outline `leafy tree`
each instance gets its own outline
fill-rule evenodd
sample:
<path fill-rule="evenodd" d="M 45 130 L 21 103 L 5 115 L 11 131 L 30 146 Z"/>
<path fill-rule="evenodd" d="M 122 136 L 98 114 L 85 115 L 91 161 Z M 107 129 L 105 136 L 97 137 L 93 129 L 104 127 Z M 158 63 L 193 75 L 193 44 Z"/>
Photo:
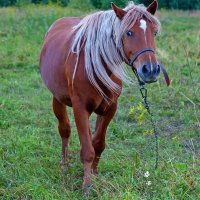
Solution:
<path fill-rule="evenodd" d="M 2 6 L 2 7 L 14 5 L 16 2 L 16 0 L 0 0 L 0 6 Z"/>
<path fill-rule="evenodd" d="M 102 0 L 91 0 L 92 3 L 95 8 L 101 8 L 102 6 Z"/>

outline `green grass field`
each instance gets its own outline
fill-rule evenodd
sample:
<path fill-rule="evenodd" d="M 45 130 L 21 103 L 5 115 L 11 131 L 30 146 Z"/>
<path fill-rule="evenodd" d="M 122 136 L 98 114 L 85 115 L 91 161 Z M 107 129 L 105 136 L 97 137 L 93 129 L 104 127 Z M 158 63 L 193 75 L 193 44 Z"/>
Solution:
<path fill-rule="evenodd" d="M 134 85 L 124 86 L 123 93 L 119 100 L 118 111 L 109 127 L 107 135 L 107 146 L 102 156 L 99 175 L 93 179 L 93 186 L 90 199 L 121 199 L 125 200 L 150 199 L 191 199 L 195 200 L 200 199 L 200 67 L 200 12 L 162 11 L 158 14 L 162 24 L 162 34 L 157 38 L 158 56 L 165 66 L 171 78 L 171 86 L 166 88 L 162 74 L 158 83 L 148 85 L 149 99 L 159 133 L 159 164 L 158 169 L 154 170 L 155 156 L 155 142 L 149 117 L 141 103 L 141 97 L 136 81 Z M 76 199 L 83 199 L 81 189 L 83 172 L 83 168 L 79 158 L 79 143 L 71 108 L 69 114 L 71 120 L 72 132 L 69 145 L 69 154 L 70 160 L 67 171 L 61 172 L 59 164 L 60 160 L 61 142 L 57 129 L 57 122 L 52 112 L 51 103 L 51 95 L 41 80 L 38 68 L 38 57 L 45 33 L 50 25 L 58 18 L 64 16 L 76 16 L 85 15 L 86 13 L 68 8 L 60 8 L 55 6 L 39 7 L 32 6 L 19 8 L 0 8 L 0 15 L 0 156 L 0 199 Z M 94 128 L 94 116 L 92 116 L 90 127 Z M 151 174 L 144 178 L 144 173 L 148 171 Z"/>

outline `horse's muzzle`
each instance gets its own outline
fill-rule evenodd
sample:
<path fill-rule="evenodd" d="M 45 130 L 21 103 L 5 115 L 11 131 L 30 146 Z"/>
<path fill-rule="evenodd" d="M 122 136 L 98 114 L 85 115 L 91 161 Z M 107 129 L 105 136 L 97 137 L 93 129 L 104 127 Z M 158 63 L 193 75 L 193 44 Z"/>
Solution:
<path fill-rule="evenodd" d="M 157 81 L 157 78 L 160 73 L 160 65 L 157 63 L 152 63 L 150 64 L 145 64 L 142 66 L 137 68 L 137 71 L 139 75 L 145 83 L 152 83 Z"/>

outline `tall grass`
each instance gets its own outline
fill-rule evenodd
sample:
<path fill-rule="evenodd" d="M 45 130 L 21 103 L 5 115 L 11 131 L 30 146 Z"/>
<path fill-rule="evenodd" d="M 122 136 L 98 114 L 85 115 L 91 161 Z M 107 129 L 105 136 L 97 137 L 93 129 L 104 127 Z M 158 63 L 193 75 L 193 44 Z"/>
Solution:
<path fill-rule="evenodd" d="M 171 86 L 166 88 L 162 75 L 157 83 L 148 85 L 148 96 L 159 133 L 159 166 L 157 170 L 154 169 L 155 158 L 154 141 L 149 117 L 141 103 L 141 99 L 136 80 L 134 85 L 124 86 L 123 93 L 119 100 L 118 112 L 110 125 L 107 135 L 107 146 L 100 163 L 100 174 L 94 178 L 91 199 L 200 199 L 200 162 L 199 158 L 200 152 L 199 128 L 200 104 L 199 98 L 200 80 L 200 59 L 199 55 L 200 35 L 199 28 L 200 12 L 162 11 L 159 15 L 163 26 L 161 35 L 157 37 L 158 56 L 167 69 L 171 78 Z M 1 81 L 0 89 L 0 199 L 82 199 L 81 187 L 83 171 L 79 158 L 79 142 L 71 109 L 68 109 L 72 128 L 72 134 L 70 139 L 69 150 L 70 161 L 68 165 L 68 170 L 64 172 L 60 171 L 59 163 L 60 159 L 61 143 L 57 128 L 57 123 L 51 108 L 51 95 L 44 86 L 39 75 L 38 64 L 38 57 L 44 36 L 48 28 L 57 18 L 65 16 L 82 16 L 86 13 L 76 9 L 53 6 L 30 6 L 17 8 L 0 8 L 0 42 L 0 77 Z M 94 129 L 94 116 L 92 116 L 91 125 Z M 150 175 L 145 177 L 147 170 Z"/>

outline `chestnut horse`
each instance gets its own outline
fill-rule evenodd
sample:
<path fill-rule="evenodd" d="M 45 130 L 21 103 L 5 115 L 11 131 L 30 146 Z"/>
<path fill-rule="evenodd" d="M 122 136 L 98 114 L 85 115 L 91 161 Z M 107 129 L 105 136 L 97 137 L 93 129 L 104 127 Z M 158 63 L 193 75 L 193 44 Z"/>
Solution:
<path fill-rule="evenodd" d="M 62 159 L 61 163 L 63 166 L 68 157 L 67 145 L 70 134 L 70 124 L 66 110 L 66 106 L 72 107 L 80 141 L 80 157 L 84 167 L 83 189 L 86 191 L 91 182 L 92 173 L 97 173 L 97 168 L 100 157 L 105 147 L 105 138 L 107 128 L 117 109 L 117 101 L 122 89 L 122 81 L 129 83 L 131 80 L 123 64 L 124 62 L 129 64 L 132 68 L 136 70 L 141 79 L 145 83 L 155 82 L 160 71 L 160 66 L 154 53 L 155 49 L 155 36 L 160 27 L 160 23 L 154 15 L 158 7 L 158 3 L 154 0 L 146 9 L 143 5 L 137 5 L 130 3 L 124 10 L 118 7 L 112 2 L 112 10 L 96 12 L 83 18 L 71 17 L 65 17 L 57 20 L 49 29 L 45 37 L 40 57 L 40 69 L 42 78 L 45 84 L 53 95 L 53 110 L 55 115 L 58 120 L 58 128 L 62 141 Z M 93 111 L 97 114 L 96 126 L 94 135 L 91 134 L 89 123 L 89 117 Z"/>

